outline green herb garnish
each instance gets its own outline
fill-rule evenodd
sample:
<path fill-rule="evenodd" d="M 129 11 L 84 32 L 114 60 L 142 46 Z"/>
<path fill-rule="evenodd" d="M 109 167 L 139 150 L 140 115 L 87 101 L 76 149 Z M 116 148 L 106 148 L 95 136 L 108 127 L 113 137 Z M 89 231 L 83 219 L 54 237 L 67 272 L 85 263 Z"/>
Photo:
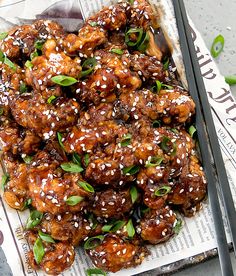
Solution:
<path fill-rule="evenodd" d="M 34 43 L 34 47 L 39 50 L 41 51 L 43 46 L 45 42 L 44 40 L 38 40 Z"/>
<path fill-rule="evenodd" d="M 219 35 L 215 38 L 211 47 L 211 53 L 212 57 L 216 58 L 216 56 L 217 58 L 222 51 L 223 51 L 224 45 L 224 38 L 221 34 Z"/>
<path fill-rule="evenodd" d="M 47 100 L 48 105 L 49 104 L 51 104 L 58 98 L 54 95 L 50 96 Z"/>
<path fill-rule="evenodd" d="M 188 131 L 191 137 L 193 137 L 197 130 L 196 129 L 192 124 L 189 128 L 189 131 Z"/>
<path fill-rule="evenodd" d="M 86 191 L 92 193 L 96 192 L 95 191 L 93 187 L 93 185 L 92 187 L 89 183 L 82 181 L 78 181 L 78 185 Z"/>
<path fill-rule="evenodd" d="M 175 235 L 176 234 L 179 234 L 180 231 L 183 226 L 183 223 L 181 219 L 179 218 L 178 218 L 173 230 L 174 230 Z"/>
<path fill-rule="evenodd" d="M 90 74 L 94 69 L 97 63 L 96 59 L 94 58 L 90 58 L 86 60 L 85 60 L 83 64 L 82 65 L 82 70 L 80 76 L 83 77 L 84 77 Z"/>
<path fill-rule="evenodd" d="M 86 167 L 89 165 L 90 160 L 90 156 L 87 152 L 84 156 L 84 163 Z"/>
<path fill-rule="evenodd" d="M 93 27 L 97 26 L 98 24 L 98 23 L 94 21 L 92 21 L 88 22 L 89 25 Z"/>
<path fill-rule="evenodd" d="M 62 141 L 62 134 L 59 132 L 57 132 L 57 136 L 58 142 L 60 146 L 64 151 L 65 149 L 64 145 Z"/>
<path fill-rule="evenodd" d="M 134 204 L 138 198 L 138 192 L 136 187 L 134 186 L 132 186 L 130 190 L 130 194 L 132 203 Z"/>
<path fill-rule="evenodd" d="M 111 48 L 111 52 L 119 55 L 122 55 L 124 51 L 120 49 L 113 48 L 112 50 Z"/>
<path fill-rule="evenodd" d="M 128 235 L 130 238 L 134 238 L 133 237 L 135 234 L 135 230 L 133 224 L 132 219 L 129 219 L 128 224 L 127 222 L 126 228 Z"/>
<path fill-rule="evenodd" d="M 34 244 L 33 249 L 34 258 L 37 264 L 41 264 L 39 263 L 41 262 L 43 258 L 45 253 L 43 244 L 41 239 L 39 237 Z"/>
<path fill-rule="evenodd" d="M 85 250 L 92 249 L 96 247 L 102 243 L 104 239 L 104 236 L 102 235 L 97 235 L 99 236 L 95 236 L 88 239 L 86 241 L 84 244 L 84 248 Z"/>
<path fill-rule="evenodd" d="M 0 40 L 1 40 L 5 39 L 8 35 L 8 33 L 6 32 L 2 32 L 4 33 L 0 33 Z"/>
<path fill-rule="evenodd" d="M 84 198 L 80 196 L 71 196 L 66 199 L 66 204 L 70 206 L 74 206 L 78 204 L 79 203 L 84 200 Z"/>
<path fill-rule="evenodd" d="M 103 270 L 96 268 L 89 268 L 91 269 L 87 269 L 86 272 L 86 276 L 101 276 L 99 275 L 105 276 L 107 275 L 106 272 L 103 271 Z"/>
<path fill-rule="evenodd" d="M 4 63 L 9 66 L 9 67 L 15 71 L 16 71 L 16 65 L 9 59 L 5 56 L 4 59 Z"/>
<path fill-rule="evenodd" d="M 128 133 L 129 134 L 125 134 L 122 138 L 121 142 L 120 143 L 121 146 L 124 147 L 130 145 L 131 141 L 132 135 Z"/>
<path fill-rule="evenodd" d="M 163 160 L 163 159 L 162 157 L 152 156 L 154 157 L 150 157 L 152 158 L 146 162 L 145 166 L 146 168 L 159 166 Z"/>
<path fill-rule="evenodd" d="M 26 229 L 29 229 L 33 228 L 38 225 L 41 221 L 43 217 L 43 213 L 40 212 L 36 210 L 32 210 L 30 213 L 30 215 L 26 223 Z"/>
<path fill-rule="evenodd" d="M 3 191 L 5 187 L 10 178 L 9 174 L 6 173 L 2 175 L 1 184 L 1 185 Z"/>
<path fill-rule="evenodd" d="M 51 78 L 52 82 L 53 82 L 61 86 L 70 86 L 76 83 L 77 83 L 77 79 L 74 78 L 69 76 L 63 75 L 58 75 L 56 76 L 55 76 Z"/>
<path fill-rule="evenodd" d="M 105 232 L 115 232 L 122 228 L 125 224 L 127 222 L 120 220 L 119 220 L 115 222 L 114 223 L 105 225 L 102 227 L 102 231 Z"/>
<path fill-rule="evenodd" d="M 138 172 L 139 172 L 140 167 L 136 165 L 134 165 L 127 167 L 123 168 L 123 170 L 122 170 L 124 175 L 133 175 L 137 173 Z"/>
<path fill-rule="evenodd" d="M 77 153 L 73 153 L 72 158 L 72 160 L 74 163 L 79 165 L 82 166 L 81 163 L 81 158 Z"/>
<path fill-rule="evenodd" d="M 65 162 L 67 163 L 63 163 L 60 165 L 63 170 L 69 172 L 75 173 L 79 173 L 83 171 L 83 168 L 78 164 L 76 164 L 72 162 Z"/>
<path fill-rule="evenodd" d="M 171 187 L 169 186 L 164 185 L 164 186 L 157 188 L 154 193 L 156 197 L 157 196 L 161 197 L 167 194 L 171 191 Z"/>
<path fill-rule="evenodd" d="M 161 125 L 161 121 L 159 120 L 155 120 L 154 122 L 153 120 L 152 127 L 155 128 L 159 128 Z"/>
<path fill-rule="evenodd" d="M 30 69 L 34 66 L 33 65 L 31 61 L 28 60 L 25 62 L 25 66 Z"/>
<path fill-rule="evenodd" d="M 32 156 L 27 155 L 23 157 L 22 156 L 23 161 L 27 164 L 30 164 L 33 158 Z"/>
<path fill-rule="evenodd" d="M 38 234 L 41 239 L 46 242 L 51 243 L 55 243 L 54 239 L 49 235 L 44 233 L 41 231 L 39 231 Z"/>
<path fill-rule="evenodd" d="M 230 75 L 232 76 L 225 76 L 225 82 L 232 86 L 233 85 L 235 85 L 236 83 L 236 76 Z"/>
<path fill-rule="evenodd" d="M 27 87 L 25 83 L 23 81 L 20 85 L 20 89 L 19 90 L 22 95 L 24 93 L 27 92 Z"/>

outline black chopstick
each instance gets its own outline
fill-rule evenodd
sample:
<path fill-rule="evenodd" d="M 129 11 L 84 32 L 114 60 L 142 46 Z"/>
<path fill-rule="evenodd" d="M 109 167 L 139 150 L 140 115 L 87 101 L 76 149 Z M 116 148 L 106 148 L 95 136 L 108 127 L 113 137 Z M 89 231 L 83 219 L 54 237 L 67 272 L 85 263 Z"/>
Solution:
<path fill-rule="evenodd" d="M 200 68 L 198 63 L 196 54 L 195 49 L 191 35 L 186 12 L 184 5 L 183 0 L 179 0 L 180 9 L 185 27 L 185 31 L 190 51 L 194 73 L 196 77 L 196 81 L 198 88 L 199 93 L 199 97 L 201 102 L 204 107 L 203 112 L 206 119 L 207 117 L 207 123 L 206 123 L 209 135 L 210 143 L 211 145 L 219 182 L 219 186 L 220 188 L 227 219 L 230 230 L 231 237 L 234 249 L 234 253 L 236 254 L 236 213 L 233 199 L 225 168 L 223 159 L 221 153 L 220 147 L 211 112 L 211 110 L 206 91 L 201 74 Z"/>
<path fill-rule="evenodd" d="M 188 81 L 190 93 L 194 100 L 196 104 L 196 126 L 198 134 L 198 138 L 201 150 L 202 160 L 208 184 L 208 193 L 214 224 L 218 248 L 218 252 L 222 271 L 222 275 L 227 276 L 233 275 L 233 271 L 228 247 L 222 216 L 222 213 L 220 207 L 219 198 L 217 193 L 216 180 L 211 163 L 211 156 L 209 147 L 207 141 L 208 138 L 204 123 L 201 106 L 199 99 L 198 92 L 198 86 L 197 86 L 191 58 L 191 55 L 186 36 L 184 23 L 178 0 L 173 0 L 173 2 L 180 40 L 180 44 L 182 51 L 183 55 L 183 59 L 186 71 L 186 76 Z M 205 109 L 207 108 L 203 106 Z"/>

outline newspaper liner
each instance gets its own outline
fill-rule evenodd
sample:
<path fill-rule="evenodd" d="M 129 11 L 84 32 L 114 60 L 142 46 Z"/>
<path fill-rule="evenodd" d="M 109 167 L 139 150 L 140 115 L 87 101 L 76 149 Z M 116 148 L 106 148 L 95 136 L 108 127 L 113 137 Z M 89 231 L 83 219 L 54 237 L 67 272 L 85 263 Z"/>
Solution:
<path fill-rule="evenodd" d="M 204 201 L 202 210 L 196 214 L 194 218 L 184 218 L 184 226 L 179 234 L 163 244 L 155 246 L 150 246 L 151 255 L 147 257 L 141 265 L 135 268 L 127 269 L 114 273 L 109 273 L 109 275 L 125 276 L 132 275 L 153 269 L 156 269 L 151 272 L 145 273 L 145 275 L 156 275 L 160 273 L 173 271 L 184 265 L 204 260 L 207 256 L 216 254 L 216 241 L 211 213 L 208 203 Z M 236 167 L 236 103 L 229 89 L 229 86 L 225 83 L 209 53 L 199 33 L 190 20 L 192 29 L 192 33 L 201 70 L 211 107 L 216 129 L 232 192 L 234 202 L 236 202 L 236 178 L 234 174 Z M 79 18 L 81 15 L 85 18 L 105 6 L 117 2 L 106 0 L 64 0 L 60 1 L 56 0 L 44 0 L 38 1 L 36 6 L 34 0 L 2 0 L 0 6 L 0 32 L 9 29 L 12 25 L 30 21 L 42 14 L 46 10 L 45 16 L 58 20 L 61 24 L 70 22 L 69 28 L 78 29 L 82 22 Z M 46 275 L 42 272 L 32 270 L 28 264 L 27 253 L 29 249 L 29 245 L 23 236 L 22 231 L 28 216 L 28 211 L 20 212 L 10 209 L 0 196 L 0 244 L 5 254 L 13 275 L 17 276 L 26 275 Z M 171 0 L 151 0 L 152 4 L 161 14 L 161 26 L 174 45 L 173 56 L 179 74 L 180 74 L 183 84 L 186 85 L 185 77 L 180 48 L 178 41 L 178 34 Z M 74 264 L 70 269 L 61 274 L 65 276 L 85 276 L 85 270 L 93 265 L 82 249 L 78 249 Z M 63 10 L 63 16 L 58 16 L 58 14 L 51 13 L 52 7 L 56 7 L 60 14 Z M 75 18 L 69 15 L 72 10 L 76 15 L 76 9 L 78 12 Z M 229 232 L 227 228 L 227 238 L 230 243 Z"/>

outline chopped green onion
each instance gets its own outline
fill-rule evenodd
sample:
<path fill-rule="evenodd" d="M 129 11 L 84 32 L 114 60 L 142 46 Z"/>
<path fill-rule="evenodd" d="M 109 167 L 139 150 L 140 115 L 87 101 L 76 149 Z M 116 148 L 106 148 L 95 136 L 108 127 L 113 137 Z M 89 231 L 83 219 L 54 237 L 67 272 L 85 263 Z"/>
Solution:
<path fill-rule="evenodd" d="M 91 269 L 87 269 L 86 272 L 86 276 L 101 276 L 99 275 L 105 276 L 107 275 L 106 272 L 102 271 L 101 269 L 95 268 L 89 268 Z"/>
<path fill-rule="evenodd" d="M 72 158 L 73 162 L 76 164 L 80 165 L 81 167 L 81 158 L 77 153 L 73 153 Z"/>
<path fill-rule="evenodd" d="M 75 78 L 64 75 L 59 75 L 55 76 L 51 78 L 52 82 L 53 82 L 59 85 L 64 86 L 70 86 L 76 83 L 77 83 L 77 79 L 75 79 Z"/>
<path fill-rule="evenodd" d="M 35 51 L 31 53 L 30 56 L 31 61 L 36 57 L 38 56 L 38 52 L 36 51 Z"/>
<path fill-rule="evenodd" d="M 114 48 L 115 49 L 111 49 L 111 52 L 119 55 L 122 55 L 124 51 L 123 50 Z"/>
<path fill-rule="evenodd" d="M 3 62 L 4 60 L 4 54 L 1 50 L 0 52 L 0 62 Z"/>
<path fill-rule="evenodd" d="M 165 136 L 162 138 L 162 140 L 160 146 L 163 151 L 167 153 L 169 150 L 169 148 L 167 144 L 168 143 L 172 142 L 171 141 L 169 137 Z"/>
<path fill-rule="evenodd" d="M 112 224 L 105 225 L 102 227 L 102 231 L 105 232 L 115 232 L 122 228 L 125 224 L 127 222 L 120 220 L 117 221 Z"/>
<path fill-rule="evenodd" d="M 94 69 L 97 63 L 96 59 L 94 58 L 90 58 L 86 60 L 85 60 L 83 64 L 82 65 L 82 71 L 80 75 L 82 77 L 84 77 L 90 74 Z"/>
<path fill-rule="evenodd" d="M 137 48 L 141 53 L 145 52 L 148 47 L 150 39 L 150 37 L 148 33 L 149 32 L 146 32 L 143 34 L 142 41 L 138 46 Z"/>
<path fill-rule="evenodd" d="M 84 156 L 84 163 L 86 167 L 89 165 L 90 160 L 90 156 L 87 152 Z"/>
<path fill-rule="evenodd" d="M 5 39 L 8 35 L 8 33 L 6 32 L 2 32 L 4 33 L 0 33 L 0 40 L 1 40 Z"/>
<path fill-rule="evenodd" d="M 26 223 L 26 229 L 29 229 L 33 228 L 38 225 L 41 221 L 43 217 L 43 213 L 40 212 L 36 210 L 32 210 L 30 213 L 30 215 Z"/>
<path fill-rule="evenodd" d="M 166 84 L 162 84 L 162 87 L 169 89 L 167 90 L 172 90 L 173 88 L 174 87 Z"/>
<path fill-rule="evenodd" d="M 89 183 L 81 181 L 78 181 L 78 185 L 84 189 L 86 191 L 92 193 L 96 192 L 95 191 L 93 187 L 93 185 L 92 187 Z"/>
<path fill-rule="evenodd" d="M 94 21 L 92 21 L 88 22 L 89 25 L 93 27 L 97 26 L 98 24 L 98 23 Z"/>
<path fill-rule="evenodd" d="M 176 234 L 180 234 L 179 233 L 183 225 L 182 220 L 179 218 L 178 218 L 173 230 L 174 230 L 175 235 Z"/>
<path fill-rule="evenodd" d="M 78 204 L 79 203 L 84 200 L 84 198 L 80 196 L 70 196 L 70 197 L 66 199 L 66 204 L 70 206 L 74 206 Z"/>
<path fill-rule="evenodd" d="M 65 149 L 64 145 L 62 141 L 62 134 L 59 132 L 57 132 L 57 136 L 58 142 L 60 146 L 64 151 Z"/>
<path fill-rule="evenodd" d="M 20 92 L 20 93 L 24 93 L 27 92 L 27 87 L 25 83 L 23 81 L 20 85 L 20 90 L 19 88 Z"/>
<path fill-rule="evenodd" d="M 121 146 L 124 147 L 130 145 L 131 141 L 132 135 L 128 133 L 129 134 L 125 134 L 122 138 L 121 142 L 120 143 Z"/>
<path fill-rule="evenodd" d="M 16 65 L 10 60 L 5 56 L 4 59 L 4 63 L 10 67 L 11 69 L 16 70 Z"/>
<path fill-rule="evenodd" d="M 134 4 L 134 0 L 128 0 L 128 1 L 132 6 Z"/>
<path fill-rule="evenodd" d="M 30 198 L 28 198 L 24 203 L 24 209 L 26 209 L 30 207 L 32 203 L 32 199 Z"/>
<path fill-rule="evenodd" d="M 42 50 L 42 48 L 45 42 L 44 40 L 38 40 L 34 43 L 34 47 L 39 50 Z"/>
<path fill-rule="evenodd" d="M 136 165 L 131 165 L 131 166 L 123 168 L 123 170 L 122 170 L 124 175 L 133 175 L 137 173 L 139 171 L 140 167 Z"/>
<path fill-rule="evenodd" d="M 104 236 L 102 235 L 97 235 L 99 236 L 95 236 L 88 239 L 86 241 L 84 244 L 84 248 L 85 250 L 92 249 L 96 247 L 102 243 L 104 239 Z"/>
<path fill-rule="evenodd" d="M 88 218 L 88 220 L 90 223 L 91 226 L 92 224 L 91 229 L 93 230 L 97 227 L 98 223 L 96 217 L 92 214 L 90 214 Z"/>
<path fill-rule="evenodd" d="M 171 191 L 171 187 L 169 186 L 164 185 L 164 186 L 157 188 L 154 193 L 156 197 L 157 196 L 161 197 L 167 194 Z"/>
<path fill-rule="evenodd" d="M 224 45 L 224 38 L 221 34 L 219 35 L 215 38 L 211 47 L 211 53 L 212 57 L 216 58 L 216 56 L 217 58 L 222 51 L 223 51 Z"/>
<path fill-rule="evenodd" d="M 169 58 L 168 58 L 164 59 L 163 63 L 164 61 L 163 65 L 163 69 L 166 70 L 168 69 L 169 65 Z"/>
<path fill-rule="evenodd" d="M 33 65 L 31 61 L 28 60 L 25 62 L 25 66 L 30 69 L 34 66 Z"/>
<path fill-rule="evenodd" d="M 161 82 L 157 80 L 156 81 L 157 93 L 159 93 L 162 87 L 162 82 Z"/>
<path fill-rule="evenodd" d="M 1 184 L 2 189 L 3 191 L 5 187 L 10 178 L 8 177 L 10 177 L 8 173 L 7 175 L 6 173 L 2 175 Z"/>
<path fill-rule="evenodd" d="M 134 186 L 132 186 L 130 190 L 130 194 L 132 203 L 134 204 L 138 198 L 138 192 L 136 187 Z"/>
<path fill-rule="evenodd" d="M 161 121 L 159 120 L 155 120 L 154 122 L 153 120 L 152 127 L 155 128 L 159 128 L 161 125 Z"/>
<path fill-rule="evenodd" d="M 140 44 L 143 34 L 143 29 L 141 28 L 132 28 L 128 30 L 125 35 L 125 42 L 127 45 L 132 47 L 137 46 Z M 130 40 L 130 35 L 134 35 L 132 34 L 137 34 L 138 36 L 137 40 L 135 41 Z"/>
<path fill-rule="evenodd" d="M 55 243 L 54 239 L 49 235 L 44 233 L 41 231 L 39 231 L 38 234 L 41 239 L 46 242 L 51 243 Z"/>
<path fill-rule="evenodd" d="M 22 156 L 23 161 L 27 164 L 30 164 L 33 158 L 32 156 L 27 155 L 23 157 Z"/>
<path fill-rule="evenodd" d="M 51 104 L 58 98 L 54 95 L 50 96 L 47 100 L 48 105 L 49 104 Z"/>
<path fill-rule="evenodd" d="M 146 168 L 159 166 L 163 160 L 163 159 L 162 157 L 152 156 L 154 157 L 150 157 L 152 158 L 146 162 L 145 166 Z"/>
<path fill-rule="evenodd" d="M 2 107 L 0 107 L 0 117 L 4 112 L 4 108 Z"/>
<path fill-rule="evenodd" d="M 83 170 L 83 168 L 78 164 L 76 164 L 72 162 L 65 162 L 67 163 L 63 163 L 60 165 L 63 170 L 67 172 L 78 173 L 82 172 Z"/>
<path fill-rule="evenodd" d="M 127 222 L 126 228 L 128 235 L 130 238 L 134 238 L 133 237 L 135 234 L 135 230 L 133 224 L 132 219 L 129 219 L 128 224 Z"/>
<path fill-rule="evenodd" d="M 235 85 L 236 83 L 236 76 L 232 76 L 234 75 L 230 76 L 225 76 L 225 82 L 229 84 L 230 85 Z"/>
<path fill-rule="evenodd" d="M 193 137 L 196 131 L 197 131 L 195 127 L 192 125 L 189 127 L 189 131 L 188 131 L 191 137 Z"/>
<path fill-rule="evenodd" d="M 41 239 L 39 237 L 34 244 L 33 249 L 34 258 L 37 264 L 41 264 L 39 263 L 41 262 L 43 258 L 45 253 L 43 244 Z"/>
<path fill-rule="evenodd" d="M 179 132 L 176 128 L 172 128 L 170 129 L 173 133 L 178 134 L 179 134 Z"/>

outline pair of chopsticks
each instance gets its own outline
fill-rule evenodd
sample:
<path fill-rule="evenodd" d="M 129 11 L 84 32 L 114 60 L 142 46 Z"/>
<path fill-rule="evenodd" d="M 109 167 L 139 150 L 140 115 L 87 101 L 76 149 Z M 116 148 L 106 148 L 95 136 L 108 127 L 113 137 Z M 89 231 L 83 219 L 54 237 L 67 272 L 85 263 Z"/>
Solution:
<path fill-rule="evenodd" d="M 174 7 L 182 52 L 190 93 L 196 104 L 196 125 L 201 152 L 203 164 L 205 168 L 205 172 L 208 183 L 208 194 L 213 217 L 217 242 L 222 275 L 227 276 L 234 275 L 232 267 L 222 216 L 219 199 L 219 195 L 223 200 L 223 206 L 226 214 L 235 254 L 236 252 L 236 213 L 232 196 L 219 144 L 211 112 L 210 105 L 208 101 L 207 95 L 203 81 L 194 46 L 183 0 L 172 0 Z M 213 155 L 218 181 L 215 176 L 211 162 L 211 154 Z M 217 189 L 216 183 L 219 182 L 219 189 Z M 207 140 L 209 138 L 210 145 L 208 145 Z"/>

